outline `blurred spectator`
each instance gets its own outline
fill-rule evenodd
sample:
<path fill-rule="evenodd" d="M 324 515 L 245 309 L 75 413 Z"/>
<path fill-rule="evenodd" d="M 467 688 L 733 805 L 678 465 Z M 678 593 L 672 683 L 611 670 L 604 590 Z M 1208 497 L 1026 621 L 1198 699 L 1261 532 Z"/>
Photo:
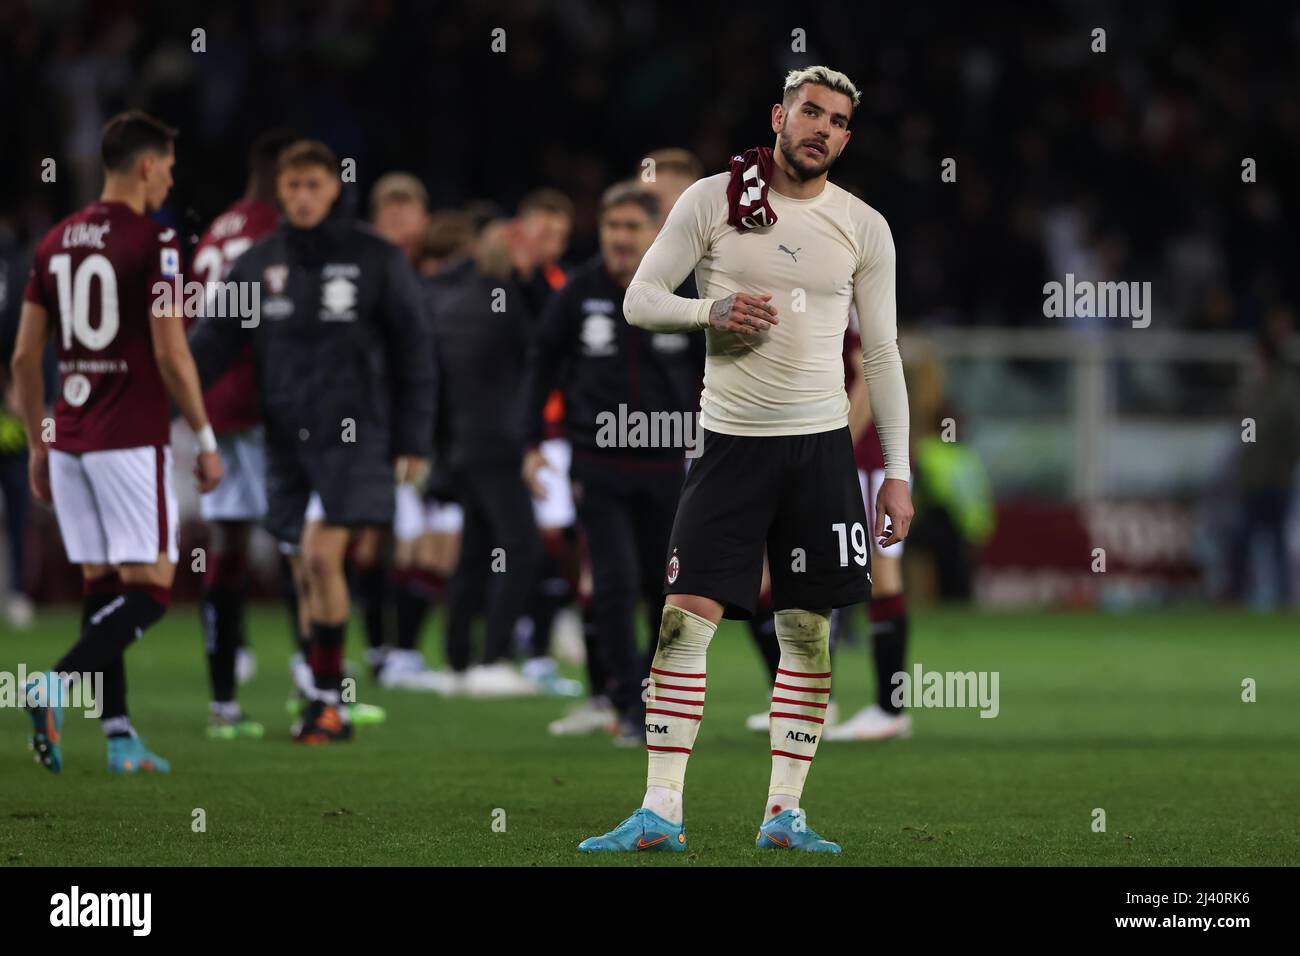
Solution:
<path fill-rule="evenodd" d="M 979 457 L 969 444 L 956 441 L 952 432 L 958 417 L 951 405 L 942 405 L 939 411 L 939 427 L 915 442 L 915 487 L 916 516 L 908 540 L 909 556 L 926 555 L 935 573 L 939 598 L 948 601 L 971 601 L 977 550 L 991 538 L 995 523 L 994 500 L 988 476 Z M 962 428 L 969 429 L 969 416 L 962 418 Z"/>
<path fill-rule="evenodd" d="M 1231 550 L 1231 568 L 1239 575 L 1234 596 L 1264 604 L 1288 604 L 1291 582 L 1286 534 L 1292 503 L 1296 465 L 1300 457 L 1300 391 L 1290 370 L 1283 365 L 1278 344 L 1271 336 L 1263 335 L 1258 341 L 1253 372 L 1244 388 L 1240 404 L 1243 431 L 1249 427 L 1252 432 L 1244 437 L 1239 463 L 1240 512 Z M 1262 565 L 1255 562 L 1257 546 L 1264 557 Z M 1265 580 L 1272 578 L 1272 593 L 1266 588 Z"/>
<path fill-rule="evenodd" d="M 539 179 L 572 198 L 573 256 L 594 252 L 596 201 L 620 170 L 642 171 L 646 143 L 677 142 L 705 160 L 689 177 L 721 171 L 730 153 L 754 138 L 753 117 L 774 103 L 786 68 L 825 61 L 849 72 L 865 93 L 836 179 L 887 215 L 899 250 L 899 311 L 914 324 L 1042 324 L 1040 285 L 1064 274 L 1153 282 L 1163 327 L 1256 329 L 1270 303 L 1300 302 L 1299 182 L 1291 172 L 1300 144 L 1299 10 L 1293 5 L 1262 0 L 1246 18 L 1235 7 L 1203 2 L 1107 8 L 1108 51 L 1091 52 L 1093 22 L 1075 2 L 1048 0 L 1029 12 L 1008 0 L 940 17 L 920 4 L 887 9 L 831 3 L 807 12 L 808 52 L 790 54 L 787 24 L 756 9 L 739 34 L 730 5 L 697 5 L 688 31 L 669 0 L 636 0 L 613 7 L 591 3 L 374 4 L 351 0 L 304 6 L 177 0 L 126 4 L 0 4 L 0 79 L 23 96 L 5 98 L 7 146 L 0 158 L 0 214 L 17 214 L 26 240 L 96 188 L 98 124 L 126 103 L 154 111 L 182 129 L 174 214 L 189 207 L 209 221 L 243 185 L 230 149 L 270 125 L 290 123 L 353 159 L 363 187 L 391 169 L 411 169 L 434 208 L 451 208 L 482 196 L 511 209 Z M 188 23 L 207 25 L 207 52 L 190 51 Z M 507 52 L 495 55 L 484 38 L 498 25 L 506 29 Z M 436 122 L 415 119 L 413 103 L 437 103 Z M 521 207 L 520 221 L 550 229 L 565 217 L 532 220 Z M 40 178 L 45 158 L 57 161 L 55 182 Z M 667 149 L 659 154 L 660 172 L 675 175 Z M 953 182 L 939 176 L 947 158 L 955 160 Z M 1242 181 L 1245 159 L 1254 162 L 1253 181 Z"/>
<path fill-rule="evenodd" d="M 18 412 L 9 370 L 17 329 L 24 273 L 9 231 L 0 227 L 0 495 L 7 546 L 5 557 L 8 579 L 0 585 L 0 598 L 6 619 L 15 628 L 24 628 L 30 625 L 33 615 L 32 604 L 24 589 L 24 576 L 26 569 L 26 536 L 29 501 L 27 448 L 25 430 Z"/>

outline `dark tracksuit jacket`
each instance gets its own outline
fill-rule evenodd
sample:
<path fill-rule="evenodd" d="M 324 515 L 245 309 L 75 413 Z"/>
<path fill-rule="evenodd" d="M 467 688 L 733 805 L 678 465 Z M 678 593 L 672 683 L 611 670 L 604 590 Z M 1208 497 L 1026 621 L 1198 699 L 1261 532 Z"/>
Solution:
<path fill-rule="evenodd" d="M 202 319 L 189 340 L 205 388 L 235 360 L 246 343 L 252 342 L 267 448 L 268 529 L 283 541 L 299 540 L 306 503 L 312 493 L 319 494 L 328 523 L 389 525 L 394 509 L 393 459 L 402 455 L 430 456 L 436 385 L 436 365 L 429 320 L 417 277 L 400 250 L 365 227 L 333 214 L 313 230 L 301 230 L 284 223 L 238 258 L 227 280 L 260 283 L 260 313 L 256 327 L 244 328 L 238 317 Z"/>

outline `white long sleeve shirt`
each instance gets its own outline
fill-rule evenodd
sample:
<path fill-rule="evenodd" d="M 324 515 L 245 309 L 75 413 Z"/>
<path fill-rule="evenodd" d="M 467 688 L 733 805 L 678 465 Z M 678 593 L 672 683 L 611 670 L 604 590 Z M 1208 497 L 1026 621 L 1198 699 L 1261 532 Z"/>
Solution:
<path fill-rule="evenodd" d="M 625 294 L 623 311 L 629 324 L 656 331 L 707 329 L 707 351 L 700 425 L 719 434 L 758 436 L 810 434 L 846 426 L 849 403 L 844 387 L 843 342 L 851 305 L 856 307 L 872 411 L 886 461 L 886 478 L 909 479 L 908 399 L 897 342 L 894 245 L 887 222 L 875 209 L 829 181 L 818 196 L 800 201 L 769 190 L 768 198 L 779 220 L 772 226 L 741 233 L 727 223 L 727 172 L 697 181 L 680 196 Z M 748 335 L 720 331 L 709 326 L 709 309 L 717 301 L 737 292 L 771 295 L 779 323 L 763 333 Z M 674 292 L 693 270 L 701 299 L 677 297 Z"/>

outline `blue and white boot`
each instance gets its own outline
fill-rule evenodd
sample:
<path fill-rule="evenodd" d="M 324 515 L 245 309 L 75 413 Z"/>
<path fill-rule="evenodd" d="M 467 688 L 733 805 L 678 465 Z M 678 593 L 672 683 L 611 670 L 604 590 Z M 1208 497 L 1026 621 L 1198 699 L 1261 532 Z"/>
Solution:
<path fill-rule="evenodd" d="M 29 746 L 34 751 L 36 761 L 52 772 L 60 772 L 62 768 L 61 743 L 61 730 L 63 722 L 62 685 L 52 673 L 37 674 L 27 685 L 25 709 L 33 728 Z"/>
<path fill-rule="evenodd" d="M 800 850 L 810 852 L 841 853 L 839 844 L 824 839 L 807 825 L 805 811 L 801 808 L 795 808 L 780 813 L 762 825 L 758 832 L 756 843 L 757 849 L 779 849 Z"/>
<path fill-rule="evenodd" d="M 108 769 L 110 773 L 136 774 L 141 773 L 169 773 L 171 768 L 168 761 L 148 750 L 143 739 L 133 735 L 108 738 Z"/>
<path fill-rule="evenodd" d="M 671 823 L 644 807 L 638 809 L 609 833 L 586 839 L 579 844 L 578 849 L 583 852 L 625 852 L 658 851 L 683 852 L 686 848 L 684 826 Z"/>

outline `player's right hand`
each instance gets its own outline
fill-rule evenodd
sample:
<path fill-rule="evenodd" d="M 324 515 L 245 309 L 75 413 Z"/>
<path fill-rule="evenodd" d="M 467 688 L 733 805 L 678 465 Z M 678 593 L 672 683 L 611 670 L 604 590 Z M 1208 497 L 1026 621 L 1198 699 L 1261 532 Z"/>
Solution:
<path fill-rule="evenodd" d="M 215 451 L 209 452 L 200 452 L 197 457 L 195 472 L 199 494 L 205 494 L 215 489 L 223 477 L 224 469 L 219 453 Z"/>
<path fill-rule="evenodd" d="M 709 322 L 711 327 L 719 330 L 747 334 L 756 334 L 767 330 L 773 325 L 778 324 L 776 307 L 770 304 L 771 294 L 757 295 L 737 292 L 717 301 L 710 307 Z"/>
<path fill-rule="evenodd" d="M 48 504 L 53 499 L 50 486 L 48 450 L 42 447 L 29 451 L 29 474 L 31 489 L 37 499 Z"/>
<path fill-rule="evenodd" d="M 532 448 L 525 452 L 521 472 L 524 481 L 534 498 L 544 501 L 547 497 L 546 488 L 540 478 L 539 472 L 543 469 L 552 467 L 540 449 Z"/>

